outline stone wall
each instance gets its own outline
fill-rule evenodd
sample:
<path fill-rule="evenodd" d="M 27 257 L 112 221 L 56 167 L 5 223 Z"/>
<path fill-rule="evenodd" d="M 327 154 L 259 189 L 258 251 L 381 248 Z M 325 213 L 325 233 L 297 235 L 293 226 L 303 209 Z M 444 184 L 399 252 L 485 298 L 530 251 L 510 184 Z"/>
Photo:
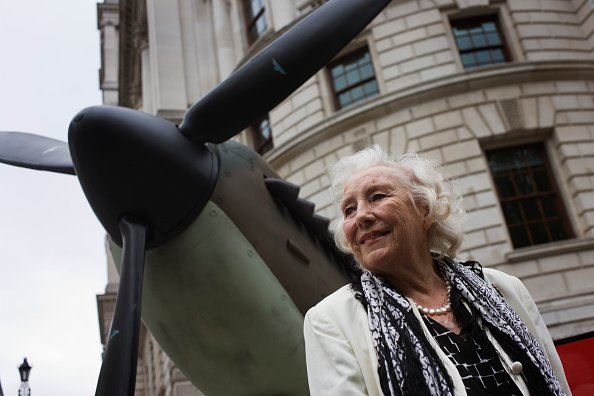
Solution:
<path fill-rule="evenodd" d="M 454 1 L 408 1 L 391 4 L 345 52 L 365 44 L 371 53 L 380 90 L 379 96 L 338 111 L 333 109 L 327 72 L 322 71 L 305 83 L 299 90 L 270 113 L 275 148 L 265 156 L 284 178 L 302 187 L 300 195 L 315 202 L 318 213 L 332 218 L 335 213 L 328 190 L 329 180 L 326 171 L 338 159 L 372 143 L 377 143 L 398 155 L 411 151 L 419 152 L 442 163 L 463 194 L 467 218 L 465 226 L 466 236 L 460 258 L 480 260 L 484 265 L 498 268 L 522 278 L 540 306 L 553 334 L 558 338 L 594 329 L 594 281 L 594 118 L 594 55 L 592 41 L 593 5 L 587 1 L 531 1 L 520 2 Z M 485 156 L 485 150 L 529 142 L 544 142 L 576 239 L 519 249 L 513 249 Z M 497 13 L 513 59 L 507 64 L 464 70 L 451 33 L 450 17 Z"/>

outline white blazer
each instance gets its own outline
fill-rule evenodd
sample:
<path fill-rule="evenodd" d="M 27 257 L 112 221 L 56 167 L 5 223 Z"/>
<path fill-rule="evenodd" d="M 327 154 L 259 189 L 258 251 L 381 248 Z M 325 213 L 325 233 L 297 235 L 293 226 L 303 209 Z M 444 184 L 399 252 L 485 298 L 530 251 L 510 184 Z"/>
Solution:
<path fill-rule="evenodd" d="M 307 312 L 304 323 L 307 369 L 311 396 L 341 396 L 358 395 L 383 396 L 378 375 L 378 360 L 373 344 L 366 311 L 360 302 L 356 300 L 350 286 L 346 285 L 323 300 Z M 486 277 L 501 293 L 508 304 L 514 309 L 548 356 L 552 367 L 567 395 L 571 395 L 562 365 L 550 335 L 536 305 L 525 286 L 519 279 L 496 270 L 485 268 L 484 272 Z M 430 334 L 414 303 L 412 303 L 413 310 L 427 338 L 441 359 L 453 382 L 455 395 L 466 395 L 465 387 L 455 366 L 446 356 Z M 527 387 L 521 375 L 514 375 L 511 370 L 511 361 L 501 347 L 488 333 L 490 339 L 503 359 L 503 363 L 523 394 L 529 395 Z"/>

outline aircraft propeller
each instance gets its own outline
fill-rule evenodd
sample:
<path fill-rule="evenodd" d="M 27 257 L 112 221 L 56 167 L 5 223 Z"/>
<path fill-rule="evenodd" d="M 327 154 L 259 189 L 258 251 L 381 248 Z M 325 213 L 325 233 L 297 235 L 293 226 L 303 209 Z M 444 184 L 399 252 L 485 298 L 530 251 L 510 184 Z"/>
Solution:
<path fill-rule="evenodd" d="M 199 101 L 189 108 L 179 129 L 187 137 L 197 143 L 209 142 L 220 143 L 229 139 L 239 133 L 259 117 L 272 109 L 287 97 L 325 65 L 359 33 L 363 30 L 380 11 L 388 4 L 389 0 L 362 1 L 358 0 L 337 0 L 328 2 L 309 15 L 246 63 Z"/>
<path fill-rule="evenodd" d="M 75 173 L 69 151 L 68 144 L 65 142 L 47 137 L 21 132 L 0 132 L 0 162 L 20 167 L 74 175 Z"/>
<path fill-rule="evenodd" d="M 93 210 L 112 240 L 123 247 L 119 287 L 114 316 L 96 391 L 97 396 L 121 396 L 134 394 L 140 321 L 143 271 L 145 250 L 159 246 L 179 234 L 198 216 L 210 198 L 219 173 L 217 158 L 207 143 L 221 143 L 234 136 L 263 114 L 274 108 L 329 61 L 362 30 L 388 4 L 390 0 L 331 0 L 309 15 L 240 68 L 187 111 L 180 127 L 169 121 L 130 109 L 106 106 L 89 107 L 76 115 L 70 125 L 68 143 L 28 133 L 0 132 L 0 162 L 27 168 L 76 175 Z"/>
<path fill-rule="evenodd" d="M 119 222 L 123 241 L 123 254 L 120 272 L 120 281 L 114 314 L 108 338 L 108 346 L 104 354 L 103 361 L 96 390 L 96 395 L 134 395 L 137 366 L 138 346 L 138 340 L 140 328 L 142 293 L 142 285 L 147 227 L 142 223 L 130 217 L 125 217 Z"/>

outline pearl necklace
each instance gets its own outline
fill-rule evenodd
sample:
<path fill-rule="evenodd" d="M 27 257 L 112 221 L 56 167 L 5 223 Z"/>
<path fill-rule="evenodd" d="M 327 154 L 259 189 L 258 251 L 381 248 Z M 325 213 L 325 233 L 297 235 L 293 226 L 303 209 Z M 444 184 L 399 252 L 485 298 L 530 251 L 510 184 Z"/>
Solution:
<path fill-rule="evenodd" d="M 442 306 L 438 308 L 427 308 L 417 303 L 415 303 L 418 310 L 422 312 L 427 315 L 442 315 L 451 312 L 451 307 L 450 300 L 451 290 L 452 286 L 450 281 L 446 278 L 444 279 L 446 286 L 447 296 L 446 303 Z"/>

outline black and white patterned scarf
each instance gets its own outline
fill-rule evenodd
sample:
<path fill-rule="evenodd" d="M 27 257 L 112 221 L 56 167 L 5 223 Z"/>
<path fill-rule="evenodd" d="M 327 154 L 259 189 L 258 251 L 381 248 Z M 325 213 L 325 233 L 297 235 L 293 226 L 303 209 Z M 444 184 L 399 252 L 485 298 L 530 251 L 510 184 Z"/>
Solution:
<path fill-rule="evenodd" d="M 414 315 L 409 300 L 387 285 L 384 279 L 368 271 L 364 270 L 361 276 L 361 285 L 364 298 L 367 304 L 368 320 L 374 345 L 379 359 L 380 377 L 383 392 L 387 396 L 427 393 L 431 395 L 453 395 L 451 381 L 444 367 L 426 339 Z M 440 262 L 443 272 L 466 301 L 474 307 L 483 320 L 507 335 L 536 367 L 546 384 L 552 395 L 565 395 L 553 372 L 547 357 L 517 314 L 489 284 L 468 267 L 445 258 Z M 420 369 L 423 376 L 416 381 L 424 381 L 424 393 L 419 389 L 411 389 L 411 363 Z"/>

